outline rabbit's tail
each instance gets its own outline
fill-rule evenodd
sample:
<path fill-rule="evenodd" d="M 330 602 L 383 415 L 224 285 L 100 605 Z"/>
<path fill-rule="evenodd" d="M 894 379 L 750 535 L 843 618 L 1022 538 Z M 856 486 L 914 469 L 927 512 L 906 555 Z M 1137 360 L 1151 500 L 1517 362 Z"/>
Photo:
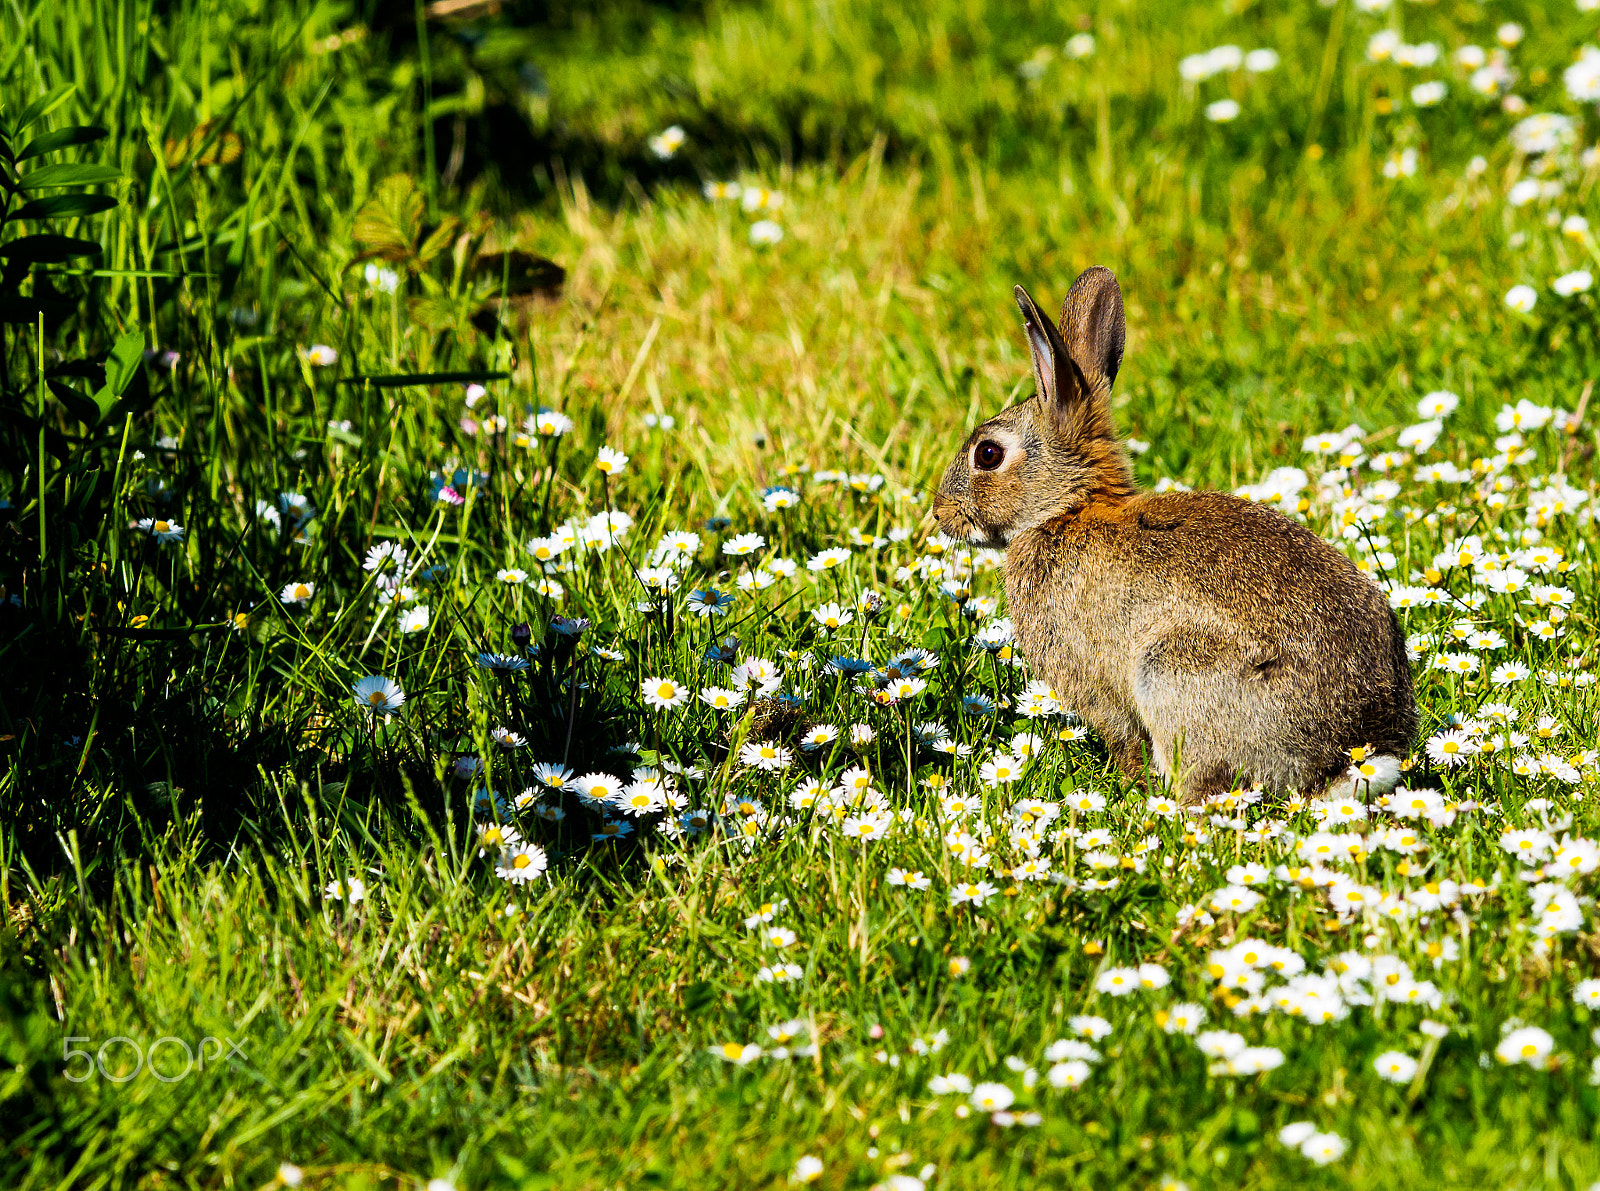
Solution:
<path fill-rule="evenodd" d="M 1379 754 L 1368 758 L 1361 770 L 1354 764 L 1330 782 L 1324 796 L 1329 799 L 1350 797 L 1369 802 L 1390 793 L 1398 786 L 1401 775 L 1400 759 L 1390 754 Z"/>

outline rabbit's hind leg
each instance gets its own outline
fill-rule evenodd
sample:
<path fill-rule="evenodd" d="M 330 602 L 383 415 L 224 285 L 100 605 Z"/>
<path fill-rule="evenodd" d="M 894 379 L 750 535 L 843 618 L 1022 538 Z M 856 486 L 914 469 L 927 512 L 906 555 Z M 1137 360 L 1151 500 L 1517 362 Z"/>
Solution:
<path fill-rule="evenodd" d="M 1183 804 L 1191 805 L 1262 777 L 1253 764 L 1262 727 L 1256 697 L 1240 681 L 1236 662 L 1192 668 L 1174 664 L 1171 649 L 1150 649 L 1138 670 L 1134 686 L 1135 704 L 1150 738 L 1159 771 L 1169 777 Z"/>

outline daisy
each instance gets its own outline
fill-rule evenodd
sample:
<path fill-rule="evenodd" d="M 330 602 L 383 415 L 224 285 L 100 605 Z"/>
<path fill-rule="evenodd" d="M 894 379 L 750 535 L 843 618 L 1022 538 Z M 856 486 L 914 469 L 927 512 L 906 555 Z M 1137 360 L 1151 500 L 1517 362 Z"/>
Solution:
<path fill-rule="evenodd" d="M 1452 729 L 1437 734 L 1429 738 L 1426 744 L 1427 755 L 1434 763 L 1449 767 L 1463 764 L 1480 749 L 1467 732 L 1461 729 Z"/>
<path fill-rule="evenodd" d="M 847 818 L 841 826 L 842 833 L 849 838 L 864 840 L 876 840 L 884 838 L 893 821 L 892 815 L 869 814 Z"/>
<path fill-rule="evenodd" d="M 1163 966 L 1153 963 L 1140 964 L 1137 970 L 1139 987 L 1148 990 L 1154 990 L 1166 987 L 1171 981 L 1171 976 Z"/>
<path fill-rule="evenodd" d="M 716 687 L 707 687 L 700 692 L 699 698 L 708 705 L 718 710 L 729 710 L 739 707 L 745 700 L 746 696 L 745 692 Z"/>
<path fill-rule="evenodd" d="M 870 773 L 867 769 L 860 767 L 853 767 L 845 770 L 839 779 L 839 789 L 851 794 L 860 794 L 872 788 L 872 778 Z"/>
<path fill-rule="evenodd" d="M 1530 668 L 1521 662 L 1506 662 L 1494 668 L 1490 676 L 1491 683 L 1496 686 L 1510 686 L 1526 680 L 1531 676 L 1532 672 Z"/>
<path fill-rule="evenodd" d="M 804 971 L 798 964 L 790 963 L 781 963 L 770 966 L 761 966 L 758 970 L 755 977 L 756 982 L 765 983 L 786 983 L 800 980 L 804 976 Z"/>
<path fill-rule="evenodd" d="M 316 508 L 305 495 L 297 492 L 288 491 L 279 493 L 278 510 L 283 515 L 292 517 L 299 526 L 316 516 Z M 258 510 L 265 514 L 274 512 L 270 506 L 258 505 Z M 277 524 L 277 518 L 275 514 L 271 519 Z"/>
<path fill-rule="evenodd" d="M 184 533 L 184 527 L 176 522 L 160 519 L 145 518 L 138 521 L 138 528 L 149 533 L 157 542 L 168 543 L 182 540 Z"/>
<path fill-rule="evenodd" d="M 1060 1089 L 1074 1089 L 1082 1086 L 1090 1077 L 1092 1070 L 1088 1063 L 1081 1060 L 1072 1060 L 1051 1066 L 1045 1077 L 1052 1087 Z"/>
<path fill-rule="evenodd" d="M 637 816 L 647 815 L 664 809 L 666 803 L 665 790 L 657 779 L 631 782 L 612 798 L 612 806 L 624 813 Z"/>
<path fill-rule="evenodd" d="M 629 457 L 609 446 L 603 446 L 598 450 L 595 467 L 604 474 L 611 475 L 620 474 L 628 464 Z"/>
<path fill-rule="evenodd" d="M 315 591 L 315 584 L 307 582 L 293 582 L 286 585 L 279 594 L 280 601 L 286 605 L 295 604 L 303 605 L 309 602 Z"/>
<path fill-rule="evenodd" d="M 687 141 L 687 136 L 682 126 L 674 125 L 647 139 L 651 152 L 658 158 L 664 160 L 672 158 Z"/>
<path fill-rule="evenodd" d="M 1204 1007 L 1198 1004 L 1185 1002 L 1175 1004 L 1165 1011 L 1164 1015 L 1158 1014 L 1157 1021 L 1168 1034 L 1177 1034 L 1194 1035 L 1207 1019 L 1207 1013 Z"/>
<path fill-rule="evenodd" d="M 363 570 L 373 573 L 386 570 L 397 572 L 404 572 L 409 555 L 405 548 L 394 541 L 386 540 L 374 544 L 366 553 L 363 563 Z"/>
<path fill-rule="evenodd" d="M 555 763 L 543 762 L 534 765 L 533 778 L 549 789 L 558 790 L 569 788 L 573 778 L 573 771 L 566 766 Z"/>
<path fill-rule="evenodd" d="M 802 749 L 813 751 L 823 748 L 831 744 L 839 738 L 839 729 L 833 724 L 815 724 L 802 735 L 800 742 Z"/>
<path fill-rule="evenodd" d="M 640 684 L 646 705 L 658 711 L 672 710 L 682 706 L 687 700 L 689 696 L 688 688 L 664 677 L 651 677 Z"/>
<path fill-rule="evenodd" d="M 1551 284 L 1552 290 L 1560 296 L 1566 297 L 1589 290 L 1594 285 L 1594 276 L 1588 269 L 1581 269 L 1558 276 Z"/>
<path fill-rule="evenodd" d="M 1531 1026 L 1510 1030 L 1495 1049 L 1495 1057 L 1505 1064 L 1524 1063 L 1530 1066 L 1541 1066 L 1553 1049 L 1554 1041 L 1551 1035 L 1539 1027 Z"/>
<path fill-rule="evenodd" d="M 971 904 L 980 908 L 987 899 L 999 891 L 998 887 L 984 881 L 963 884 L 952 887 L 950 891 L 951 904 Z"/>
<path fill-rule="evenodd" d="M 774 742 L 765 741 L 747 743 L 740 751 L 740 759 L 743 763 L 764 771 L 775 771 L 787 768 L 792 763 L 792 754 L 789 749 Z"/>
<path fill-rule="evenodd" d="M 1139 973 L 1135 968 L 1114 968 L 1105 969 L 1094 982 L 1096 991 L 1114 996 L 1125 996 L 1140 988 Z"/>
<path fill-rule="evenodd" d="M 986 1082 L 977 1084 L 970 1095 L 970 1101 L 973 1107 L 984 1112 L 1002 1112 L 1015 1102 L 1015 1095 L 1005 1084 Z"/>
<path fill-rule="evenodd" d="M 568 617 L 557 615 L 551 618 L 550 628 L 562 637 L 572 639 L 580 637 L 593 624 L 589 619 L 581 617 Z"/>
<path fill-rule="evenodd" d="M 392 679 L 380 676 L 368 676 L 356 682 L 352 688 L 357 704 L 375 713 L 391 713 L 399 710 L 405 701 L 405 695 L 401 687 Z"/>
<path fill-rule="evenodd" d="M 549 437 L 560 437 L 572 430 L 574 424 L 571 418 L 562 413 L 546 408 L 541 408 L 532 420 L 538 434 Z"/>
<path fill-rule="evenodd" d="M 603 842 L 620 840 L 633 832 L 633 824 L 624 821 L 605 819 L 591 836 L 592 842 Z"/>
<path fill-rule="evenodd" d="M 762 1056 L 762 1048 L 755 1043 L 743 1044 L 728 1042 L 710 1048 L 712 1053 L 725 1060 L 740 1066 L 745 1066 Z"/>
<path fill-rule="evenodd" d="M 920 871 L 908 871 L 898 868 L 891 868 L 886 876 L 887 883 L 892 886 L 909 888 L 921 891 L 931 887 L 931 879 Z"/>
<path fill-rule="evenodd" d="M 426 605 L 419 605 L 402 612 L 398 620 L 398 627 L 401 632 L 409 634 L 423 631 L 428 628 L 430 621 L 430 608 Z"/>
<path fill-rule="evenodd" d="M 887 686 L 886 690 L 890 697 L 896 700 L 913 698 L 921 694 L 927 687 L 926 681 L 920 678 L 912 677 L 905 677 L 892 682 Z"/>
<path fill-rule="evenodd" d="M 530 665 L 527 659 L 508 654 L 481 652 L 476 657 L 476 664 L 481 668 L 501 672 L 512 673 L 528 670 Z"/>
<path fill-rule="evenodd" d="M 989 786 L 1013 782 L 1020 778 L 1022 771 L 1022 763 L 1015 758 L 1008 755 L 1000 755 L 984 763 L 980 768 L 979 779 Z"/>
<path fill-rule="evenodd" d="M 767 541 L 761 534 L 752 532 L 738 535 L 725 541 L 722 546 L 722 553 L 727 556 L 734 557 L 747 556 L 765 547 Z"/>
<path fill-rule="evenodd" d="M 1023 759 L 1031 758 L 1039 755 L 1044 745 L 1044 740 L 1038 735 L 1024 731 L 1013 736 L 1011 742 L 1011 751 L 1013 755 Z"/>
<path fill-rule="evenodd" d="M 1394 1051 L 1386 1051 L 1376 1057 L 1373 1063 L 1374 1069 L 1384 1081 L 1400 1084 L 1409 1083 L 1415 1074 L 1418 1067 L 1418 1060 L 1408 1055 Z"/>
<path fill-rule="evenodd" d="M 504 851 L 495 866 L 496 876 L 511 883 L 521 884 L 536 879 L 545 872 L 548 866 L 548 860 L 545 851 L 532 843 L 521 843 Z"/>
<path fill-rule="evenodd" d="M 522 735 L 503 726 L 497 726 L 491 730 L 491 737 L 496 744 L 503 748 L 515 750 L 526 746 L 528 742 Z"/>
<path fill-rule="evenodd" d="M 345 879 L 334 879 L 323 890 L 325 896 L 338 901 L 347 900 L 352 906 L 364 900 L 366 888 L 365 884 L 358 876 Z"/>
<path fill-rule="evenodd" d="M 730 593 L 724 593 L 714 588 L 696 589 L 691 592 L 686 601 L 687 608 L 702 617 L 717 617 L 726 615 L 735 603 L 735 596 Z"/>
<path fill-rule="evenodd" d="M 744 211 L 749 212 L 775 209 L 783 205 L 783 193 L 758 185 L 748 185 L 743 188 L 741 196 L 741 205 Z M 818 473 L 819 480 L 823 473 Z"/>
<path fill-rule="evenodd" d="M 808 570 L 814 572 L 820 572 L 840 567 L 850 559 L 851 553 L 849 549 L 841 547 L 835 547 L 821 551 L 808 560 L 806 565 Z"/>
<path fill-rule="evenodd" d="M 1348 1142 L 1337 1134 L 1313 1132 L 1301 1144 L 1299 1148 L 1302 1155 L 1317 1165 L 1327 1165 L 1343 1156 L 1348 1147 Z"/>
<path fill-rule="evenodd" d="M 532 538 L 526 543 L 524 549 L 536 560 L 542 563 L 552 562 L 572 544 L 565 540 L 554 537 Z"/>
<path fill-rule="evenodd" d="M 1094 1015 L 1076 1015 L 1068 1019 L 1068 1025 L 1073 1031 L 1094 1041 L 1101 1041 L 1113 1032 L 1113 1025 L 1104 1018 Z"/>
<path fill-rule="evenodd" d="M 851 623 L 854 618 L 853 613 L 840 607 L 837 602 L 827 602 L 812 610 L 811 615 L 818 625 L 830 631 L 838 629 Z"/>
<path fill-rule="evenodd" d="M 758 220 L 750 225 L 749 232 L 749 239 L 752 245 L 758 247 L 778 244 L 783 239 L 784 231 L 781 225 L 771 220 Z"/>
<path fill-rule="evenodd" d="M 599 809 L 613 802 L 623 789 L 623 784 L 620 779 L 610 774 L 600 773 L 589 773 L 577 779 L 571 784 L 580 800 L 593 809 Z"/>
<path fill-rule="evenodd" d="M 671 531 L 663 535 L 657 547 L 658 552 L 678 558 L 693 559 L 699 552 L 701 545 L 701 536 L 691 531 Z"/>

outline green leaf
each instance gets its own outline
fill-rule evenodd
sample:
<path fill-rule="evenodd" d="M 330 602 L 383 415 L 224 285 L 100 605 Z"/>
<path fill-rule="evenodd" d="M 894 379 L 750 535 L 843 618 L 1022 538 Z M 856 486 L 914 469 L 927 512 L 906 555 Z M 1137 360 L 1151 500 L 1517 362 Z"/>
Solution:
<path fill-rule="evenodd" d="M 15 126 L 15 132 L 20 133 L 37 120 L 52 111 L 68 98 L 76 88 L 76 84 L 68 82 L 39 98 L 23 110 Z"/>
<path fill-rule="evenodd" d="M 52 234 L 37 234 L 23 237 L 0 245 L 0 259 L 38 263 L 58 263 L 83 257 L 97 255 L 102 252 L 101 245 L 94 241 Z"/>
<path fill-rule="evenodd" d="M 337 383 L 343 384 L 370 385 L 376 388 L 392 388 L 457 383 L 481 383 L 509 378 L 510 372 L 460 371 L 414 374 L 364 375 L 341 378 Z"/>
<path fill-rule="evenodd" d="M 419 248 L 417 252 L 418 259 L 425 264 L 447 248 L 460 226 L 460 220 L 454 216 L 446 216 L 440 224 L 426 239 Z"/>
<path fill-rule="evenodd" d="M 73 417 L 92 426 L 98 424 L 101 419 L 103 411 L 97 400 L 65 383 L 54 379 L 45 381 L 49 388 Z"/>
<path fill-rule="evenodd" d="M 119 180 L 122 176 L 121 172 L 113 167 L 95 164 L 73 163 L 65 163 L 41 167 L 19 177 L 18 183 L 21 190 L 35 190 L 50 187 L 81 186 L 104 184 Z"/>
<path fill-rule="evenodd" d="M 411 256 L 421 225 L 424 201 L 411 176 L 400 174 L 383 179 L 375 189 L 372 197 L 356 215 L 352 230 L 353 239 L 371 248 L 373 254 L 392 260 L 402 260 Z"/>
<path fill-rule="evenodd" d="M 27 202 L 12 214 L 12 218 L 35 220 L 93 215 L 118 206 L 117 200 L 109 196 L 84 193 L 68 193 L 41 197 Z"/>
<path fill-rule="evenodd" d="M 17 153 L 16 160 L 21 161 L 72 146 L 94 143 L 108 136 L 107 130 L 93 126 L 67 126 L 38 136 Z"/>
<path fill-rule="evenodd" d="M 110 390 L 113 398 L 119 396 L 126 390 L 144 361 L 145 340 L 142 331 L 136 330 L 124 335 L 117 340 L 106 362 L 106 388 Z M 109 409 L 110 400 L 104 404 Z"/>
<path fill-rule="evenodd" d="M 407 307 L 411 320 L 420 327 L 430 332 L 444 331 L 455 326 L 461 313 L 458 302 L 445 294 L 434 295 L 409 300 Z M 432 279 L 423 274 L 424 283 Z"/>

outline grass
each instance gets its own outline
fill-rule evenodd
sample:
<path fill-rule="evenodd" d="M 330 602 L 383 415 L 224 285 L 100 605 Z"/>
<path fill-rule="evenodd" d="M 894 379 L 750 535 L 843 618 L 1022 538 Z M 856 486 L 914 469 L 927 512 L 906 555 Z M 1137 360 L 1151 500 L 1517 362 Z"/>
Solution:
<path fill-rule="evenodd" d="M 0 13 L 0 119 L 13 152 L 38 132 L 93 125 L 107 133 L 24 164 L 108 163 L 112 211 L 0 223 L 0 250 L 39 231 L 93 239 L 100 252 L 7 272 L 0 489 L 0 739 L 0 1045 L 8 1184 L 30 1187 L 491 1187 L 786 1184 L 803 1154 L 822 1159 L 821 1186 L 1131 1185 L 1587 1188 L 1598 1179 L 1592 1010 L 1573 997 L 1600 969 L 1588 874 L 1569 878 L 1578 919 L 1542 942 L 1539 904 L 1502 832 L 1595 835 L 1594 557 L 1594 297 L 1556 295 L 1550 279 L 1593 264 L 1594 241 L 1549 223 L 1593 208 L 1592 115 L 1565 94 L 1561 73 L 1594 23 L 1574 8 L 1445 6 L 1093 9 L 1094 56 L 1075 62 L 1062 46 L 1079 24 L 1025 5 L 827 8 L 796 3 L 418 19 L 385 5 L 53 3 Z M 1030 390 L 1009 287 L 1053 303 L 1087 264 L 1112 265 L 1127 295 L 1131 339 L 1115 402 L 1140 481 L 1235 489 L 1289 466 L 1311 472 L 1302 518 L 1392 581 L 1485 600 L 1408 608 L 1424 733 L 1408 783 L 1485 809 L 1375 822 L 1420 833 L 1415 855 L 1372 843 L 1338 870 L 1376 898 L 1446 879 L 1493 884 L 1447 911 L 1336 913 L 1324 893 L 1269 874 L 1297 857 L 1262 821 L 1310 836 L 1314 812 L 1291 803 L 1164 818 L 1063 715 L 982 714 L 964 696 L 1015 702 L 1028 675 L 972 644 L 1002 595 L 995 559 L 940 546 L 928 513 L 931 488 L 971 424 Z M 1241 996 L 1208 971 L 1214 953 L 1251 938 L 1286 948 L 1316 972 L 1348 953 L 1402 960 L 1425 1007 L 1378 998 L 1323 1026 L 1277 1010 L 1236 1018 Z M 1516 94 L 1580 122 L 1546 173 L 1507 143 L 1512 115 L 1447 62 L 1422 70 L 1366 60 L 1372 32 L 1490 45 L 1504 19 L 1523 21 Z M 679 788 L 720 822 L 702 835 L 590 838 L 609 819 L 537 775 L 539 762 L 628 779 L 633 765 L 699 767 Z M 651 711 L 640 683 L 736 686 L 706 652 L 731 634 L 802 703 Z M 1571 594 L 1565 620 L 1494 588 L 1484 565 L 1425 570 L 1468 534 L 1490 555 L 1554 543 L 1565 564 L 1528 577 Z M 791 793 L 862 766 L 898 819 L 885 839 L 861 844 Z M 522 887 L 497 878 L 480 791 L 531 792 L 560 819 L 504 805 L 550 866 Z M 825 668 L 840 653 L 884 664 L 913 647 L 937 654 L 924 695 L 882 706 Z M 1188 1001 L 1284 1064 L 1231 1076 L 1159 1018 Z M 1038 842 L 1068 884 L 1020 880 L 1019 802 L 1106 796 L 1047 825 L 1109 834 Z M 635 519 L 613 548 L 568 550 L 553 598 L 523 544 L 611 509 Z M 1177 59 L 1222 43 L 1278 48 L 1279 69 L 1181 84 Z M 666 531 L 699 533 L 664 608 L 641 613 L 648 556 Z M 1436 445 L 1379 472 L 1425 393 L 1460 394 Z M 1077 1014 L 1110 1022 L 1081 1089 L 1049 1083 Z M 1306 437 L 1356 423 L 1364 462 L 1323 490 Z M 1002 1125 L 932 1078 L 1002 1081 L 1039 1123 Z M 1522 400 L 1584 418 L 1526 431 L 1532 458 L 1509 458 L 1495 415 Z M 1260 905 L 1179 926 L 1251 861 L 1269 873 Z M 1501 750 L 1455 767 L 1428 761 L 1422 742 L 1461 720 Z M 1025 729 L 1044 739 L 1015 786 L 986 786 L 978 771 Z M 411 597 L 389 604 L 364 559 L 385 542 L 408 551 Z M 356 706 L 350 685 L 368 674 L 396 679 L 407 699 L 388 719 Z M 1119 998 L 1095 987 L 1110 969 L 1159 963 L 1171 985 Z M 783 195 L 765 212 L 703 197 L 701 182 L 733 178 Z M 1492 1058 L 1513 1018 L 1550 1035 L 1536 1065 Z M 1276 1136 L 1301 1120 L 1349 1146 L 1321 1167 Z M 486 671 L 478 654 L 519 652 L 521 624 L 541 650 L 524 673 Z M 796 559 L 799 574 L 754 591 L 736 585 L 767 557 Z M 792 767 L 768 774 L 737 759 L 762 739 L 791 748 Z M 1562 194 L 1514 208 L 1506 196 L 1527 175 L 1561 180 Z M 990 836 L 990 860 L 969 872 L 944 835 Z M 1506 641 L 1473 654 L 1448 635 L 1463 617 Z M 1373 1060 L 1391 1050 L 1420 1060 L 1413 1080 L 1384 1082 Z M 954 760 L 913 736 L 928 720 L 974 751 Z M 690 591 L 737 592 L 726 618 L 696 616 Z M 573 419 L 561 437 L 516 430 L 544 406 Z M 779 949 L 745 922 L 766 908 L 796 939 Z M 676 122 L 689 141 L 662 161 L 645 139 Z M 1411 83 L 1448 79 L 1447 102 L 1417 109 Z M 1419 479 L 1418 467 L 1478 462 L 1471 480 Z M 856 612 L 835 635 L 810 616 L 826 600 Z M 950 904 L 967 877 L 997 888 L 980 907 Z M 796 738 L 817 722 L 844 735 L 815 753 Z M 1490 722 L 1485 704 L 1513 706 L 1521 743 Z M 554 614 L 591 620 L 576 644 L 548 627 Z M 847 564 L 813 574 L 806 559 L 845 545 Z M 181 523 L 181 541 L 157 542 L 140 518 Z M 1502 301 L 1519 282 L 1539 291 L 1528 315 Z M 1243 114 L 1214 124 L 1203 105 L 1229 95 Z M 890 884 L 892 868 L 928 873 L 926 892 Z M 58 101 L 24 133 L 19 113 L 45 94 Z M 781 243 L 751 244 L 756 217 L 781 225 Z M 630 456 L 615 476 L 594 467 L 603 445 Z M 980 802 L 952 815 L 930 781 Z M 752 531 L 767 543 L 748 557 L 719 550 Z M 763 492 L 785 483 L 798 507 L 767 510 Z M 1502 687 L 1491 671 L 1516 660 L 1531 676 Z M 798 978 L 758 980 L 781 956 Z"/>

